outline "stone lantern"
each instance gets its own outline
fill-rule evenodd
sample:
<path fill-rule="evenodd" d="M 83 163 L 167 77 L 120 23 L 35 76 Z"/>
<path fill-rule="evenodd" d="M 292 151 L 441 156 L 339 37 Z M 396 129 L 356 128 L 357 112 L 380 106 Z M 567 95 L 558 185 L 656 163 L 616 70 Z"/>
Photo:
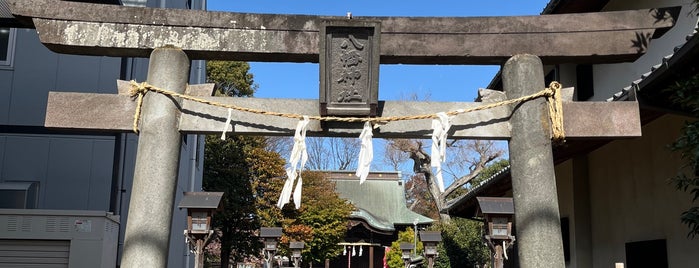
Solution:
<path fill-rule="evenodd" d="M 428 261 L 428 268 L 432 268 L 434 265 L 434 258 L 438 255 L 437 248 L 438 243 L 442 241 L 441 232 L 437 231 L 420 231 L 420 239 L 423 244 L 424 248 L 424 254 Z"/>
<path fill-rule="evenodd" d="M 409 268 L 411 263 L 411 251 L 416 248 L 415 247 L 413 243 L 407 242 L 401 242 L 400 244 L 400 248 L 402 252 L 402 259 L 404 260 L 405 266 L 407 268 Z"/>
<path fill-rule="evenodd" d="M 278 239 L 282 236 L 282 227 L 261 227 L 260 230 L 259 237 L 263 239 L 265 260 L 267 263 L 267 267 L 271 267 L 272 261 L 277 250 Z"/>
<path fill-rule="evenodd" d="M 494 255 L 493 264 L 493 268 L 502 268 L 504 264 L 504 259 L 507 259 L 507 249 L 511 247 L 515 241 L 515 237 L 512 233 L 514 210 L 513 199 L 500 197 L 476 197 L 479 204 L 479 213 L 483 217 L 486 231 L 484 237 Z"/>
<path fill-rule="evenodd" d="M 187 209 L 187 228 L 183 233 L 190 248 L 195 254 L 195 268 L 202 268 L 204 264 L 204 249 L 213 236 L 212 221 L 213 214 L 221 208 L 220 202 L 224 192 L 186 192 L 178 207 Z"/>
<path fill-rule="evenodd" d="M 292 257 L 294 265 L 295 268 L 301 267 L 300 266 L 300 264 L 301 254 L 304 247 L 305 246 L 303 241 L 294 241 L 290 242 L 289 247 L 292 253 Z"/>

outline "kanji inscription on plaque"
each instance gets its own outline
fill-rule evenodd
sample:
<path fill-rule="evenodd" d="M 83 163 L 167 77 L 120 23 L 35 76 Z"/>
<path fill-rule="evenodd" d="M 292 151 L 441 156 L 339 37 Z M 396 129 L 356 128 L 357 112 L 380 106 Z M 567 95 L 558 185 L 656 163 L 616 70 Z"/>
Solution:
<path fill-rule="evenodd" d="M 360 115 L 375 116 L 378 99 L 378 77 L 380 33 L 380 23 L 376 21 L 356 20 L 346 19 L 348 20 L 326 20 L 321 22 L 320 49 L 320 111 L 321 115 L 346 116 L 355 116 Z"/>

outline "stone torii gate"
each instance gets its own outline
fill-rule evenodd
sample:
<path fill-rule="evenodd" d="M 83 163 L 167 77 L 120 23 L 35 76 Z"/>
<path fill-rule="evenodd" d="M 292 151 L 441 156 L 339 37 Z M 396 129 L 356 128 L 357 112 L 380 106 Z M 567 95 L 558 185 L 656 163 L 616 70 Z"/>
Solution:
<path fill-rule="evenodd" d="M 186 85 L 190 59 L 292 62 L 320 62 L 328 48 L 320 43 L 326 34 L 327 22 L 343 25 L 342 17 L 287 15 L 270 15 L 127 7 L 46 0 L 10 0 L 11 11 L 19 19 L 36 28 L 42 43 L 59 53 L 129 57 L 150 57 L 147 82 L 153 86 L 191 95 L 200 95 L 194 87 Z M 376 42 L 362 43 L 375 50 L 372 58 L 375 64 L 504 64 L 502 75 L 505 93 L 491 94 L 490 101 L 515 98 L 534 93 L 544 88 L 542 63 L 602 63 L 632 61 L 644 53 L 651 38 L 659 36 L 673 26 L 679 8 L 537 16 L 463 18 L 361 17 L 363 29 L 371 28 Z M 499 107 L 454 118 L 449 136 L 455 139 L 509 139 L 520 261 L 521 267 L 563 267 L 564 263 L 553 164 L 549 122 L 541 98 L 516 105 Z M 166 267 L 181 133 L 220 133 L 229 111 L 188 100 L 157 94 L 147 94 L 144 99 L 132 197 L 127 225 L 122 267 Z M 46 120 L 46 127 L 102 131 L 131 131 L 136 103 L 127 95 L 50 92 Z M 641 135 L 638 105 L 635 101 L 606 103 L 569 101 L 563 103 L 564 129 L 568 139 L 637 137 Z M 476 107 L 481 103 L 449 102 L 444 103 L 371 101 L 365 99 L 369 108 L 353 110 L 348 114 L 381 117 L 434 113 Z M 313 100 L 201 97 L 221 103 L 278 112 L 317 116 L 334 113 L 323 109 L 322 104 Z M 232 111 L 232 132 L 241 135 L 293 135 L 298 120 Z M 429 119 L 385 123 L 373 135 L 382 138 L 429 138 L 431 127 Z M 357 136 L 362 128 L 346 123 L 326 124 L 312 120 L 308 126 L 309 135 L 328 136 Z"/>

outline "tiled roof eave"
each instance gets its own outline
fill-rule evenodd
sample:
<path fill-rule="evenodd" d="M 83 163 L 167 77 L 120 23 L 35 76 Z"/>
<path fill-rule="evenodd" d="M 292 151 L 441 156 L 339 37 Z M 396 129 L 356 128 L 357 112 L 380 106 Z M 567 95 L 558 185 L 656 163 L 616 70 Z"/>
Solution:
<path fill-rule="evenodd" d="M 357 210 L 352 212 L 350 217 L 353 218 L 362 220 L 366 222 L 370 226 L 378 230 L 387 232 L 391 232 L 395 231 L 393 224 L 384 221 L 376 217 L 370 213 L 362 209 Z"/>
<path fill-rule="evenodd" d="M 453 209 L 451 208 L 457 207 L 461 205 L 469 200 L 474 198 L 485 190 L 492 185 L 510 175 L 510 166 L 506 166 L 499 171 L 495 174 L 481 182 L 479 185 L 475 186 L 468 191 L 468 193 L 460 197 L 454 199 L 448 202 L 446 207 L 440 212 L 447 213 Z"/>
<path fill-rule="evenodd" d="M 696 33 L 699 31 L 699 23 L 695 28 L 692 34 L 687 35 L 686 42 L 674 48 L 674 53 L 662 57 L 659 64 L 652 66 L 649 72 L 642 74 L 640 78 L 632 82 L 629 86 L 625 87 L 611 97 L 606 100 L 608 101 L 624 101 L 635 98 L 634 97 L 633 93 L 641 91 L 646 88 L 657 79 L 674 68 L 679 67 L 677 63 L 684 59 L 688 55 L 694 53 L 698 53 L 699 49 L 699 34 Z"/>

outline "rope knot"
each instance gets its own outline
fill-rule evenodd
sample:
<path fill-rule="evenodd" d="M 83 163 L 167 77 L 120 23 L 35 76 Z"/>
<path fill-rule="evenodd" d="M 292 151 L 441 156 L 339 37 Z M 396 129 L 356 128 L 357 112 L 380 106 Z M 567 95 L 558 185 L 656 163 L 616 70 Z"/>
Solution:
<path fill-rule="evenodd" d="M 562 98 L 561 93 L 562 85 L 558 82 L 554 81 L 549 84 L 549 86 L 547 89 L 547 95 L 549 110 L 550 115 L 552 123 L 551 130 L 552 128 L 552 141 L 556 144 L 561 144 L 565 142 L 565 135 L 563 123 L 563 119 Z"/>
<path fill-rule="evenodd" d="M 544 91 L 544 96 L 548 98 L 555 98 L 557 94 L 558 96 L 560 93 L 560 89 L 561 91 L 562 85 L 558 82 L 554 81 L 549 84 L 549 85 Z"/>
<path fill-rule="evenodd" d="M 135 97 L 139 96 L 137 95 L 142 95 L 148 92 L 149 88 L 149 86 L 146 82 L 138 83 L 136 81 L 132 80 L 130 81 L 131 87 L 129 91 L 130 96 Z"/>
<path fill-rule="evenodd" d="M 131 97 L 136 99 L 137 103 L 136 110 L 134 115 L 133 128 L 134 133 L 139 134 L 138 128 L 138 124 L 140 117 L 141 110 L 143 102 L 143 98 L 145 94 L 149 91 L 150 85 L 146 82 L 138 83 L 133 80 L 130 81 L 131 87 L 129 93 Z"/>
<path fill-rule="evenodd" d="M 553 90 L 557 91 L 561 89 L 562 89 L 562 87 L 561 83 L 557 82 L 558 81 L 554 81 L 550 83 L 549 88 Z"/>

